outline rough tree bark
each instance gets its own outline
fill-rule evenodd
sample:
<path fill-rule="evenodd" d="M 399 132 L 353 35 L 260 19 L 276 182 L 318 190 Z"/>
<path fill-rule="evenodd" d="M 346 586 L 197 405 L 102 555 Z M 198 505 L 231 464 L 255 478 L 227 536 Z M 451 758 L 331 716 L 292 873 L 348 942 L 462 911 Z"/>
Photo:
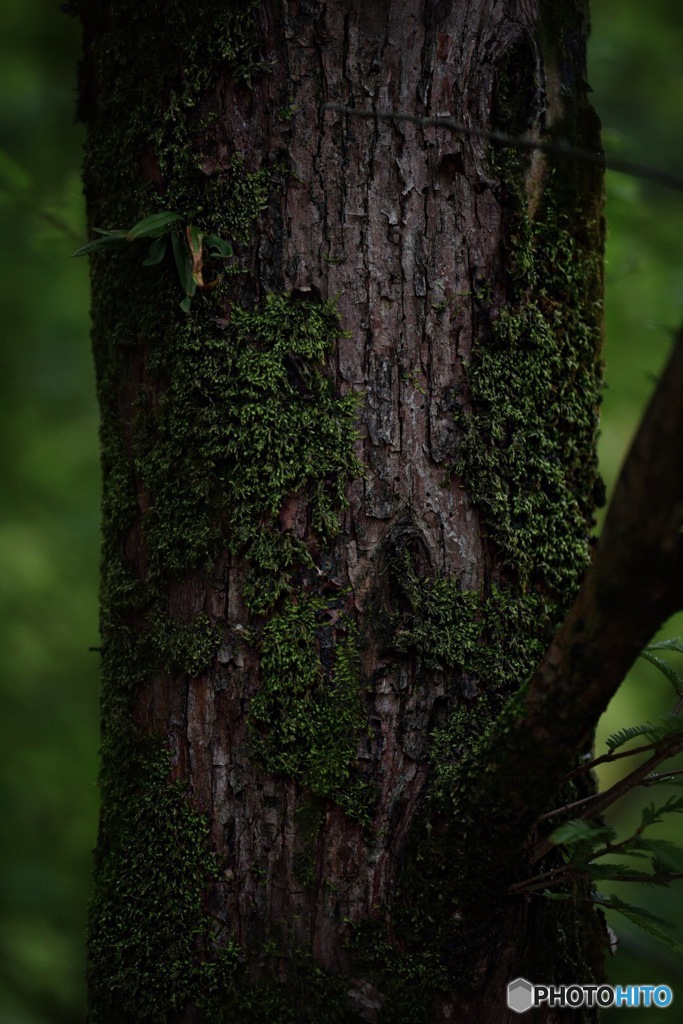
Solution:
<path fill-rule="evenodd" d="M 171 258 L 144 269 L 141 243 L 93 255 L 93 341 L 101 406 L 104 479 L 102 815 L 89 945 L 90 1021 L 496 1022 L 506 1021 L 505 984 L 517 974 L 557 983 L 601 977 L 602 925 L 581 903 L 529 902 L 507 891 L 530 871 L 525 844 L 534 827 L 515 804 L 502 829 L 486 787 L 498 748 L 480 743 L 495 720 L 505 750 L 506 720 L 567 611 L 589 561 L 589 535 L 598 484 L 594 449 L 600 386 L 602 189 L 600 169 L 547 153 L 518 153 L 433 128 L 358 120 L 321 108 L 325 102 L 455 117 L 469 124 L 599 149 L 599 131 L 585 82 L 586 5 L 580 0 L 383 0 L 199 1 L 77 0 L 85 37 L 80 112 L 88 127 L 84 181 L 92 225 L 117 230 L 164 209 L 233 244 L 236 255 L 214 288 L 197 294 L 187 315 Z M 585 738 L 585 721 L 552 769 L 541 813 Z M 530 754 L 528 777 L 535 784 L 549 755 L 542 744 Z M 521 804 L 529 794 L 518 736 L 514 762 Z M 206 255 L 205 278 L 220 276 L 219 262 Z M 562 1019 L 591 1020 L 589 1010 Z"/>

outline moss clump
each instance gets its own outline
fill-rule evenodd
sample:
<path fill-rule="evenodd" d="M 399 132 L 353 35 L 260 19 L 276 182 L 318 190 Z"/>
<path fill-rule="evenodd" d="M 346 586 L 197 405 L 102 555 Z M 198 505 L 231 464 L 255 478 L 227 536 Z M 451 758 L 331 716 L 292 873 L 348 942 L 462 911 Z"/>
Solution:
<path fill-rule="evenodd" d="M 488 593 L 464 590 L 456 576 L 419 576 L 409 554 L 405 551 L 392 566 L 392 575 L 405 603 L 404 611 L 394 614 L 387 630 L 392 650 L 416 656 L 418 673 L 447 672 L 461 681 L 460 693 L 451 695 L 451 709 L 444 724 L 432 729 L 429 756 L 433 767 L 432 799 L 445 794 L 457 779 L 457 767 L 464 755 L 482 736 L 503 705 L 528 677 L 544 650 L 555 626 L 556 611 L 552 603 L 535 591 L 525 593 L 509 583 L 491 587 Z"/>
<path fill-rule="evenodd" d="M 461 437 L 455 470 L 483 515 L 485 527 L 503 569 L 521 587 L 543 590 L 564 606 L 588 565 L 587 535 L 594 507 L 594 490 L 597 473 L 595 447 L 601 388 L 599 352 L 601 312 L 595 297 L 600 255 L 582 246 L 572 235 L 569 218 L 549 210 L 540 222 L 531 222 L 517 209 L 512 226 L 511 256 L 509 261 L 511 300 L 497 313 L 485 340 L 476 345 L 466 371 L 473 412 L 457 415 Z"/>
<path fill-rule="evenodd" d="M 291 588 L 296 572 L 315 563 L 312 551 L 290 530 L 284 529 L 278 518 L 289 496 L 306 498 L 312 528 L 319 543 L 329 542 L 339 531 L 339 514 L 346 504 L 343 488 L 358 468 L 354 455 L 356 400 L 354 396 L 337 397 L 321 365 L 341 330 L 333 303 L 298 302 L 287 295 L 269 295 L 262 310 L 249 312 L 235 307 L 223 334 L 205 324 L 199 333 L 195 319 L 177 325 L 155 357 L 161 374 L 169 374 L 169 383 L 154 413 L 140 420 L 136 466 L 142 484 L 155 499 L 142 525 L 152 572 L 180 572 L 207 564 L 227 542 L 234 555 L 245 559 L 250 567 L 244 595 L 252 612 L 267 613 Z"/>
<path fill-rule="evenodd" d="M 386 939 L 386 922 L 370 922 L 366 921 L 353 927 L 348 943 L 358 970 L 382 995 L 382 1005 L 378 1020 L 382 1024 L 429 1024 L 434 1018 L 434 993 L 448 988 L 448 978 L 441 962 L 438 951 L 425 947 L 418 953 L 400 951 Z"/>
<path fill-rule="evenodd" d="M 350 1009 L 347 994 L 350 982 L 343 975 L 335 976 L 321 969 L 307 950 L 285 950 L 272 943 L 263 950 L 259 958 L 259 978 L 255 971 L 248 977 L 247 970 L 241 966 L 217 1024 L 313 1024 L 358 1024 L 361 1018 Z M 285 981 L 277 978 L 280 970 Z"/>
<path fill-rule="evenodd" d="M 144 269 L 145 244 L 92 256 L 93 338 L 102 420 L 104 538 L 102 601 L 103 671 L 102 824 L 97 853 L 90 933 L 91 1023 L 166 1022 L 191 1012 L 211 1024 L 225 1019 L 274 1022 L 295 1020 L 305 1004 L 315 1020 L 351 1021 L 338 983 L 298 954 L 289 982 L 255 982 L 268 950 L 237 952 L 217 930 L 203 902 L 220 875 L 204 818 L 192 805 L 188 786 L 169 782 L 171 761 L 165 738 L 140 735 L 139 692 L 160 680 L 176 692 L 213 666 L 224 624 L 190 610 L 184 594 L 200 576 L 222 585 L 226 548 L 235 567 L 248 573 L 243 595 L 253 623 L 241 635 L 254 638 L 265 666 L 263 688 L 256 696 L 254 731 L 264 772 L 288 772 L 321 799 L 336 799 L 358 820 L 367 815 L 368 793 L 354 773 L 355 748 L 363 719 L 356 632 L 324 572 L 327 549 L 338 532 L 346 482 L 359 470 L 354 456 L 356 399 L 338 396 L 323 367 L 341 331 L 335 304 L 259 293 L 253 279 L 242 278 L 250 234 L 283 167 L 228 152 L 217 167 L 216 113 L 225 99 L 214 87 L 229 73 L 238 91 L 262 65 L 254 41 L 256 0 L 233 6 L 211 0 L 192 10 L 180 2 L 140 4 L 124 0 L 105 12 L 82 0 L 86 38 L 81 113 L 89 128 L 84 170 L 92 223 L 103 228 L 127 227 L 156 210 L 172 209 L 201 228 L 234 242 L 238 256 L 213 290 L 197 296 L 187 317 L 177 309 L 181 294 L 172 260 Z M 267 967 L 272 973 L 294 954 L 281 949 Z M 293 737 L 308 747 L 298 758 L 293 753 Z"/>
<path fill-rule="evenodd" d="M 236 7 L 213 0 L 191 9 L 178 0 L 163 3 L 153 0 L 143 5 L 123 0 L 108 12 L 106 28 L 98 23 L 97 5 L 77 0 L 88 38 L 92 32 L 102 48 L 86 48 L 86 58 L 81 66 L 80 117 L 92 127 L 99 121 L 104 129 L 99 138 L 90 138 L 86 156 L 86 176 L 118 181 L 129 186 L 120 195 L 138 193 L 141 163 L 148 162 L 157 175 L 180 185 L 200 153 L 202 129 L 215 118 L 220 102 L 210 98 L 219 72 L 231 71 L 236 83 L 247 83 L 265 67 L 257 52 L 255 17 L 258 0 L 248 0 Z M 91 109 L 91 97 L 96 97 L 97 105 Z"/>
<path fill-rule="evenodd" d="M 207 888 L 219 873 L 209 845 L 207 820 L 188 805 L 183 784 L 169 784 L 170 760 L 160 741 L 138 735 L 132 730 L 111 729 L 104 745 L 102 840 L 98 847 L 96 868 L 98 884 L 90 910 L 89 979 L 92 1024 L 124 1024 L 130 1021 L 151 1022 L 171 1020 L 191 1001 L 204 1009 L 211 1020 L 220 994 L 225 991 L 236 958 L 232 948 L 216 948 L 213 924 L 202 903 Z M 125 757 L 126 771 L 108 761 Z"/>
<path fill-rule="evenodd" d="M 359 734 L 365 722 L 365 713 L 360 688 L 360 671 L 356 628 L 350 619 L 321 598 L 302 597 L 297 604 L 288 604 L 268 621 L 259 638 L 261 679 L 259 689 L 251 704 L 251 719 L 255 754 L 267 771 L 299 779 L 314 795 L 333 799 L 353 818 L 366 822 L 369 814 L 370 788 L 354 773 Z M 331 618 L 338 619 L 333 628 Z"/>

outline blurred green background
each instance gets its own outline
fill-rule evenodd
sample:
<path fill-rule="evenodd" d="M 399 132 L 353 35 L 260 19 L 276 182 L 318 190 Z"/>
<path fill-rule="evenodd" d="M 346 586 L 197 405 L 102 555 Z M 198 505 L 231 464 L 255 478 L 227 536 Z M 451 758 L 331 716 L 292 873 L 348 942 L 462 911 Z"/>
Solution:
<path fill-rule="evenodd" d="M 0 1024 L 56 1024 L 83 1020 L 83 938 L 97 811 L 98 657 L 87 649 L 97 645 L 98 490 L 97 419 L 88 338 L 87 263 L 67 258 L 84 232 L 78 173 L 82 132 L 73 122 L 79 28 L 49 0 L 5 0 L 0 15 L 0 282 L 3 334 L 0 350 L 0 502 L 0 700 Z M 612 174 L 608 175 L 607 378 L 601 445 L 603 475 L 611 485 L 652 385 L 670 347 L 672 330 L 683 317 L 683 196 Z M 591 79 L 609 151 L 683 173 L 683 6 L 679 0 L 650 0 L 646 12 L 640 0 L 594 0 Z M 670 983 L 683 1001 L 683 970 L 680 959 L 619 918 L 609 921 L 620 937 L 619 951 L 609 964 L 614 982 Z M 643 662 L 635 668 L 603 720 L 601 735 L 672 709 L 672 694 L 663 678 Z M 670 919 L 680 917 L 683 887 L 677 891 L 622 887 L 621 895 Z M 611 819 L 622 830 L 637 823 L 637 809 L 658 795 L 652 788 L 630 797 Z M 683 831 L 675 818 L 658 832 L 673 839 Z M 662 634 L 683 633 L 681 618 Z M 673 1022 L 679 1012 L 676 1004 L 662 1012 Z M 636 1024 L 650 1011 L 629 1011 Z M 604 785 L 616 777 L 606 771 Z"/>

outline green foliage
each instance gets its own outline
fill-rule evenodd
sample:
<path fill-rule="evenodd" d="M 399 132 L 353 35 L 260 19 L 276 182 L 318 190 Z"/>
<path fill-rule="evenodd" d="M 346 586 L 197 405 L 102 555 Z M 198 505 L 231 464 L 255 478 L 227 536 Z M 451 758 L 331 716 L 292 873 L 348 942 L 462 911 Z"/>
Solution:
<path fill-rule="evenodd" d="M 662 805 L 656 808 L 653 802 L 642 810 L 641 823 L 640 829 L 643 829 L 651 825 L 662 821 L 663 815 L 670 813 L 683 813 L 683 797 L 671 797 Z"/>
<path fill-rule="evenodd" d="M 604 844 L 610 844 L 616 837 L 616 831 L 608 826 L 601 825 L 589 820 L 574 819 L 564 823 L 552 832 L 549 840 L 556 845 L 563 845 L 571 856 L 578 849 L 592 851 Z"/>
<path fill-rule="evenodd" d="M 668 661 L 655 652 L 666 651 L 674 651 L 683 654 L 683 639 L 676 637 L 656 642 L 649 645 L 640 653 L 640 657 L 656 667 L 670 683 L 679 696 L 683 696 L 683 678 Z"/>
<path fill-rule="evenodd" d="M 641 736 L 647 739 L 649 743 L 658 743 L 671 738 L 679 733 L 683 734 L 683 719 L 672 713 L 660 716 L 660 724 L 646 723 L 636 726 L 626 727 L 609 736 L 605 742 L 611 754 L 630 740 Z"/>
<path fill-rule="evenodd" d="M 122 229 L 110 230 L 94 228 L 98 237 L 76 251 L 72 256 L 81 256 L 104 249 L 117 248 L 129 243 L 144 239 L 153 239 L 147 258 L 143 260 L 143 266 L 154 266 L 162 261 L 167 252 L 170 238 L 172 250 L 180 283 L 185 295 L 179 306 L 185 313 L 189 312 L 192 298 L 198 289 L 208 289 L 214 287 L 219 281 L 205 282 L 203 276 L 204 271 L 203 262 L 205 254 L 225 260 L 233 255 L 231 244 L 215 235 L 206 235 L 193 224 L 188 224 L 184 230 L 174 230 L 176 224 L 182 219 L 180 214 L 169 211 L 162 211 L 145 217 L 128 230 Z"/>
<path fill-rule="evenodd" d="M 552 831 L 548 839 L 560 852 L 564 865 L 548 867 L 539 874 L 514 887 L 516 891 L 540 892 L 549 899 L 585 901 L 586 886 L 590 887 L 591 899 L 608 909 L 619 911 L 654 937 L 675 949 L 681 948 L 675 937 L 662 930 L 663 922 L 647 911 L 623 902 L 618 896 L 606 897 L 595 893 L 594 887 L 607 880 L 619 883 L 662 888 L 683 877 L 683 847 L 665 838 L 654 838 L 644 833 L 653 826 L 660 824 L 670 815 L 683 813 L 683 797 L 671 796 L 661 803 L 652 802 L 641 809 L 639 825 L 626 838 L 618 839 L 617 829 L 594 819 L 597 811 L 594 800 L 602 800 L 602 808 L 620 799 L 635 786 L 679 782 L 680 772 L 656 774 L 644 773 L 641 767 L 605 793 L 583 801 L 585 817 L 566 821 Z M 649 750 L 653 767 L 680 751 L 683 737 L 683 724 L 676 713 L 660 717 L 660 725 L 648 724 L 621 729 L 607 738 L 608 753 L 585 764 L 572 774 L 580 774 L 597 765 Z M 679 651 L 682 643 L 677 637 L 650 645 L 646 649 Z M 647 743 L 626 751 L 620 750 L 629 740 L 644 737 Z M 657 667 L 669 678 L 668 663 Z M 625 863 L 622 857 L 637 861 L 635 866 Z M 564 810 L 569 811 L 577 806 L 570 803 Z M 559 887 L 561 892 L 551 892 Z"/>
<path fill-rule="evenodd" d="M 597 893 L 593 897 L 594 902 L 601 908 L 615 911 L 623 915 L 644 931 L 671 949 L 678 954 L 683 953 L 683 945 L 671 935 L 667 928 L 672 928 L 673 924 L 656 916 L 646 909 L 627 903 L 614 894 L 607 896 Z"/>

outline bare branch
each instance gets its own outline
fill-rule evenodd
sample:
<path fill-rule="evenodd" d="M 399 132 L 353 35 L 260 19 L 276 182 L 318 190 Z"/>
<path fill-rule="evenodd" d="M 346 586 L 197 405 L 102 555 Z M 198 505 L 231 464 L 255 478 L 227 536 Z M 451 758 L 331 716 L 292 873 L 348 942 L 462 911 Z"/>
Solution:
<path fill-rule="evenodd" d="M 554 142 L 526 136 L 513 136 L 501 131 L 463 124 L 449 117 L 419 117 L 405 113 L 354 108 L 335 103 L 327 103 L 321 108 L 357 118 L 398 122 L 410 122 L 420 126 L 441 128 L 466 137 L 480 138 L 502 148 L 509 148 L 526 151 L 536 151 L 561 155 L 677 190 L 683 192 L 683 177 L 667 171 L 637 162 L 574 146 L 562 139 Z"/>
<path fill-rule="evenodd" d="M 601 755 L 581 765 L 564 775 L 561 781 L 565 783 L 594 769 L 601 764 L 611 763 L 619 760 L 653 750 L 659 749 L 665 740 L 660 739 L 650 743 L 641 745 L 618 753 L 610 753 Z M 559 810 L 555 810 L 543 816 L 538 820 L 543 820 L 548 817 L 556 815 Z M 674 713 L 678 714 L 678 710 Z"/>
<path fill-rule="evenodd" d="M 648 787 L 649 786 L 664 783 L 675 777 L 683 776 L 683 770 L 673 770 L 675 771 L 664 772 L 649 776 L 642 780 L 641 785 Z"/>
<path fill-rule="evenodd" d="M 547 818 L 563 812 L 582 808 L 581 820 L 589 820 L 598 816 L 630 790 L 645 783 L 644 781 L 651 771 L 665 760 L 683 751 L 683 739 L 679 736 L 676 741 L 659 751 L 624 778 L 605 791 L 585 798 L 543 816 Z M 555 845 L 547 839 L 541 839 L 533 846 L 529 863 L 534 863 L 547 853 Z M 610 851 L 617 848 L 611 846 Z"/>

